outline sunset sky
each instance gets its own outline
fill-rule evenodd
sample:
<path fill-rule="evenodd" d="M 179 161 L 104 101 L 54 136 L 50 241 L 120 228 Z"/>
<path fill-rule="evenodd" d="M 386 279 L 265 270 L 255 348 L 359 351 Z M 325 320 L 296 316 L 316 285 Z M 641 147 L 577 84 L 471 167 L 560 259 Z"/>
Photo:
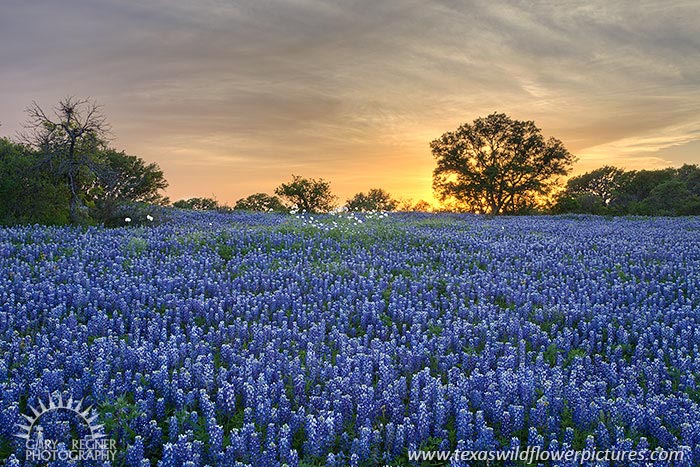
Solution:
<path fill-rule="evenodd" d="M 575 174 L 609 163 L 630 169 L 700 163 L 700 1 L 519 2 L 412 0 L 246 0 L 61 1 L 1 0 L 0 9 L 0 136 L 14 136 L 25 119 L 24 108 L 34 100 L 48 108 L 67 95 L 90 97 L 103 104 L 113 130 L 113 146 L 161 165 L 170 184 L 167 194 L 174 200 L 194 196 L 211 196 L 228 203 L 253 192 L 269 192 L 294 174 L 328 179 L 342 201 L 356 192 L 380 186 L 398 197 L 432 199 L 431 176 L 434 165 L 428 142 L 464 123 L 498 110 L 518 119 L 534 120 L 547 136 L 559 137 L 578 158 Z"/>

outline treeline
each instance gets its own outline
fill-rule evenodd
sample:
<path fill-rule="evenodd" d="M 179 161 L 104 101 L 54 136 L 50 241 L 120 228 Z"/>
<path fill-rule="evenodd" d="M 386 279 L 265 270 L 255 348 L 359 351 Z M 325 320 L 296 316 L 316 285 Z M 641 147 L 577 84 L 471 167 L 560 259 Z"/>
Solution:
<path fill-rule="evenodd" d="M 37 223 L 44 224 L 103 224 L 109 226 L 152 221 L 155 207 L 170 202 L 159 193 L 169 185 L 158 165 L 114 149 L 108 146 L 109 127 L 100 107 L 92 101 L 68 97 L 60 102 L 51 112 L 47 112 L 35 103 L 27 109 L 28 118 L 24 130 L 15 141 L 0 137 L 0 223 L 4 225 Z"/>
<path fill-rule="evenodd" d="M 433 173 L 433 186 L 436 194 L 443 203 L 451 203 L 458 210 L 494 214 L 583 213 L 619 215 L 653 215 L 672 216 L 700 214 L 700 171 L 696 165 L 685 165 L 678 169 L 628 171 L 608 166 L 571 178 L 562 186 L 561 179 L 569 175 L 575 159 L 558 138 L 545 138 L 534 122 L 515 120 L 504 114 L 494 113 L 484 118 L 478 118 L 444 134 L 430 144 L 437 166 Z"/>
<path fill-rule="evenodd" d="M 263 193 L 256 193 L 240 199 L 232 206 L 225 205 L 212 198 L 202 198 L 198 197 L 180 200 L 173 203 L 173 207 L 182 209 L 227 211 L 236 210 L 285 213 L 292 212 L 322 213 L 331 211 L 338 208 L 338 198 L 331 191 L 330 182 L 323 179 L 306 178 L 293 174 L 292 180 L 277 187 L 274 195 Z M 363 192 L 359 192 L 345 202 L 342 206 L 343 210 L 352 211 L 428 211 L 432 207 L 426 202 L 422 200 L 414 204 L 410 199 L 399 200 L 394 198 L 386 191 L 380 188 L 376 188 Z"/>
<path fill-rule="evenodd" d="M 508 214 L 556 214 L 573 213 L 607 215 L 675 216 L 700 215 L 700 166 L 686 164 L 679 168 L 670 168 L 654 170 L 628 170 L 607 166 L 570 178 L 561 191 L 553 196 L 551 200 L 536 207 L 525 206 Z M 193 198 L 172 203 L 179 208 L 201 210 L 244 210 L 262 212 L 275 212 L 304 211 L 313 213 L 326 212 L 337 207 L 336 198 L 330 191 L 330 184 L 323 180 L 310 179 L 294 176 L 292 181 L 281 185 L 275 191 L 276 195 L 257 193 L 238 200 L 232 207 L 222 204 L 211 198 Z M 342 207 L 349 211 L 410 211 L 471 212 L 466 206 L 458 204 L 444 205 L 436 208 L 424 201 L 414 203 L 409 200 L 398 201 L 380 187 L 359 193 L 346 201 Z"/>
<path fill-rule="evenodd" d="M 554 213 L 585 213 L 607 215 L 629 215 L 674 216 L 700 215 L 700 166 L 686 164 L 679 168 L 671 168 L 656 170 L 627 171 L 611 166 L 606 166 L 569 179 L 565 188 L 557 198 L 553 209 Z"/>
<path fill-rule="evenodd" d="M 437 164 L 433 174 L 433 188 L 442 205 L 436 209 L 425 201 L 397 200 L 381 187 L 358 193 L 340 205 L 328 181 L 294 175 L 291 180 L 278 186 L 273 194 L 257 193 L 240 199 L 231 207 L 210 198 L 190 198 L 172 203 L 172 207 L 197 210 L 325 213 L 341 207 L 349 211 L 436 211 L 499 214 L 582 213 L 608 215 L 658 215 L 667 216 L 700 215 L 700 169 L 696 164 L 659 170 L 628 171 L 608 166 L 571 178 L 562 186 L 560 178 L 569 174 L 574 158 L 558 139 L 544 137 L 533 122 L 514 120 L 504 114 L 495 113 L 460 126 L 429 143 Z M 52 112 L 47 112 L 34 102 L 28 109 L 25 130 L 14 140 L 0 138 L 0 224 L 100 224 L 112 226 L 153 222 L 158 207 L 171 204 L 160 192 L 169 185 L 158 165 L 111 148 L 108 143 L 110 130 L 100 106 L 91 101 L 68 97 L 59 102 Z"/>
<path fill-rule="evenodd" d="M 103 224 L 108 226 L 123 225 L 127 217 L 135 223 L 147 221 L 147 216 L 155 214 L 155 206 L 168 204 L 168 200 L 160 195 L 159 191 L 167 186 L 163 173 L 156 164 L 148 164 L 141 159 L 110 148 L 105 148 L 91 154 L 90 166 L 78 172 L 75 186 L 78 202 L 74 224 Z M 49 225 L 66 224 L 71 222 L 71 189 L 66 176 L 56 169 L 61 162 L 47 158 L 43 152 L 5 138 L 0 138 L 0 224 L 5 225 L 39 223 Z"/>
<path fill-rule="evenodd" d="M 670 168 L 655 170 L 624 170 L 609 165 L 569 179 L 558 194 L 554 194 L 548 202 L 543 202 L 536 206 L 525 205 L 507 214 L 560 214 L 571 213 L 609 215 L 675 216 L 700 215 L 700 166 L 686 164 L 679 168 Z M 227 211 L 242 210 L 261 212 L 305 212 L 316 213 L 327 212 L 338 207 L 337 197 L 332 194 L 329 182 L 321 179 L 309 179 L 293 175 L 293 180 L 278 187 L 273 195 L 258 193 L 240 199 L 232 206 L 225 205 L 212 198 L 193 198 L 172 203 L 174 207 L 186 209 Z M 473 212 L 469 207 L 459 203 L 445 204 L 436 208 L 424 201 L 397 200 L 380 187 L 355 194 L 341 206 L 347 211 L 400 211 Z"/>

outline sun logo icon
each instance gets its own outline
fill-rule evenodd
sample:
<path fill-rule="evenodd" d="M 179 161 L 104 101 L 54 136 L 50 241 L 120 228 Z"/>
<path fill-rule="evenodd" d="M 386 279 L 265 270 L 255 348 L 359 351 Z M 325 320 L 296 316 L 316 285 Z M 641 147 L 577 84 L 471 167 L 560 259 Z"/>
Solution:
<path fill-rule="evenodd" d="M 21 431 L 15 434 L 16 437 L 23 439 L 29 444 L 32 436 L 32 432 L 36 432 L 37 437 L 37 441 L 43 441 L 43 427 L 37 424 L 41 417 L 48 413 L 61 410 L 72 412 L 82 420 L 88 428 L 90 432 L 90 439 L 95 440 L 106 437 L 103 425 L 98 423 L 98 414 L 91 414 L 92 406 L 82 409 L 83 399 L 75 401 L 71 397 L 65 402 L 61 393 L 57 392 L 53 395 L 49 394 L 47 404 L 39 397 L 39 407 L 37 408 L 31 405 L 28 406 L 32 413 L 31 415 L 21 414 L 26 420 L 28 424 L 17 424 Z"/>

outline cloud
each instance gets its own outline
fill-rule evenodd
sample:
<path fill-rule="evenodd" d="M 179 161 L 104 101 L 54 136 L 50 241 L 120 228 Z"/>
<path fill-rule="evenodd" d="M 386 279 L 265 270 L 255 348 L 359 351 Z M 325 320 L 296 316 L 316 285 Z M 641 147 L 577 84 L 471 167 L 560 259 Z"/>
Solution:
<path fill-rule="evenodd" d="M 622 138 L 611 142 L 585 149 L 579 155 L 582 163 L 590 167 L 597 167 L 611 163 L 611 155 L 614 155 L 614 164 L 625 168 L 658 168 L 667 167 L 675 164 L 674 158 L 665 155 L 665 151 L 674 148 L 685 146 L 700 141 L 700 121 L 690 124 L 656 129 L 645 134 Z M 688 162 L 700 162 L 697 160 Z"/>
<path fill-rule="evenodd" d="M 700 112 L 700 35 L 696 2 L 512 2 L 419 0 L 301 0 L 181 1 L 68 0 L 59 3 L 6 0 L 0 4 L 0 87 L 0 118 L 3 134 L 12 134 L 23 120 L 22 109 L 34 99 L 48 107 L 66 94 L 89 95 L 104 103 L 120 147 L 160 164 L 171 181 L 171 197 L 214 190 L 222 201 L 231 201 L 252 191 L 268 190 L 293 172 L 329 178 L 342 197 L 377 184 L 413 198 L 429 197 L 433 164 L 428 141 L 466 121 L 497 111 L 536 121 L 546 134 L 560 138 L 581 160 L 581 166 L 610 160 L 631 165 L 678 163 L 678 147 L 696 139 Z"/>

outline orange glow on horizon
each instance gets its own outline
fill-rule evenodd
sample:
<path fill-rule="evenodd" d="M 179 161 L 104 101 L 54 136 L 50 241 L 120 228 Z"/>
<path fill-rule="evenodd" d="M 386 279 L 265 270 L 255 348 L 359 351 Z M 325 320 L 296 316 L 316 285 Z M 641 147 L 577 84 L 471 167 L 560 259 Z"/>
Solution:
<path fill-rule="evenodd" d="M 694 2 L 652 2 L 641 9 L 633 2 L 608 2 L 604 6 L 559 4 L 478 2 L 471 4 L 424 0 L 413 6 L 401 1 L 365 2 L 360 9 L 355 2 L 275 1 L 273 15 L 267 2 L 241 0 L 236 2 L 202 1 L 141 2 L 106 0 L 68 8 L 61 2 L 9 2 L 0 18 L 3 65 L 0 71 L 0 136 L 14 136 L 26 118 L 24 110 L 33 100 L 48 109 L 66 95 L 90 97 L 101 103 L 114 134 L 113 147 L 159 164 L 170 184 L 166 194 L 173 200 L 191 197 L 213 197 L 228 204 L 255 192 L 269 192 L 295 174 L 329 180 L 341 203 L 358 192 L 381 187 L 396 197 L 437 203 L 432 192 L 433 159 L 428 143 L 445 132 L 494 112 L 502 112 L 517 120 L 534 120 L 546 137 L 558 137 L 579 160 L 571 174 L 579 174 L 609 163 L 625 169 L 658 168 L 700 162 L 700 87 L 690 78 L 698 75 L 693 45 L 700 34 Z"/>

